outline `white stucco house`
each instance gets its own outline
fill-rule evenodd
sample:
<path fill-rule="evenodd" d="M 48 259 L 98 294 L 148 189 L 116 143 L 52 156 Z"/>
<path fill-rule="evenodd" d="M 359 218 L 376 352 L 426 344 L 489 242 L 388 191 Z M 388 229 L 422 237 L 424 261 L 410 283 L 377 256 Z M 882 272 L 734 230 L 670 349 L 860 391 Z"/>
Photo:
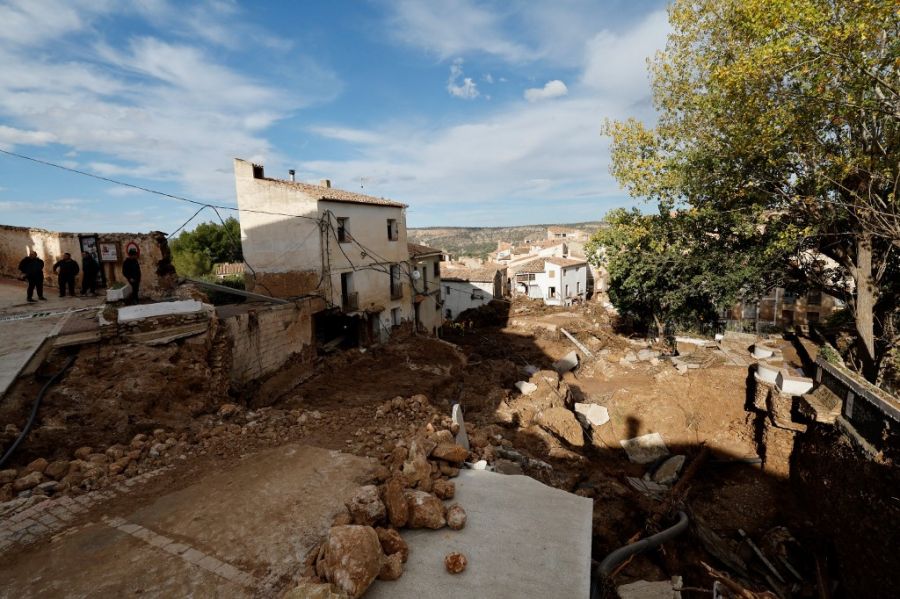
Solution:
<path fill-rule="evenodd" d="M 281 298 L 317 295 L 325 299 L 326 310 L 354 318 L 352 325 L 362 343 L 384 340 L 394 328 L 413 321 L 413 301 L 404 204 L 386 199 L 333 188 L 329 180 L 322 180 L 318 185 L 295 181 L 291 171 L 289 180 L 266 177 L 263 166 L 235 158 L 234 167 L 243 251 L 247 270 L 247 289 Z"/>
<path fill-rule="evenodd" d="M 536 259 L 520 267 L 515 277 L 515 291 L 536 299 L 541 299 L 548 305 L 569 305 L 576 301 L 584 301 L 589 293 L 588 282 L 588 265 L 585 260 L 553 257 L 544 259 Z"/>
<path fill-rule="evenodd" d="M 441 262 L 444 253 L 440 250 L 428 247 L 423 245 L 407 243 L 413 275 L 412 279 L 414 310 L 414 320 L 419 331 L 428 333 L 437 336 L 443 323 Z"/>
<path fill-rule="evenodd" d="M 450 320 L 456 319 L 460 314 L 466 310 L 484 305 L 496 298 L 503 298 L 506 287 L 506 269 L 497 265 L 488 265 L 477 268 L 455 268 L 445 270 L 442 274 L 443 313 L 445 319 Z"/>

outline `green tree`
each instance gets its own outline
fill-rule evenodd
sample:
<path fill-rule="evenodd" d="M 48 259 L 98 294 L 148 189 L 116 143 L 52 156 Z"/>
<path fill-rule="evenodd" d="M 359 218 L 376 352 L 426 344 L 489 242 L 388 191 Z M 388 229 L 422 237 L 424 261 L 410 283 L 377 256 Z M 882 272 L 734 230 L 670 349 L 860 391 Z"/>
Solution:
<path fill-rule="evenodd" d="M 606 225 L 597 232 L 585 246 L 590 262 L 604 267 L 610 275 L 610 300 L 622 314 L 632 316 L 648 327 L 655 326 L 660 338 L 669 324 L 694 325 L 716 321 L 719 310 L 732 305 L 742 296 L 757 294 L 780 273 L 767 267 L 771 257 L 762 252 L 750 251 L 749 245 L 756 245 L 756 238 L 766 232 L 742 228 L 742 223 L 735 218 L 729 223 L 714 219 L 695 210 L 662 211 L 658 214 L 643 214 L 638 210 L 615 209 L 606 215 Z"/>
<path fill-rule="evenodd" d="M 221 224 L 210 222 L 200 224 L 191 231 L 183 231 L 171 244 L 174 265 L 178 273 L 187 276 L 196 276 L 210 273 L 215 263 L 243 262 L 243 257 L 240 242 L 240 225 L 237 219 L 230 217 Z"/>
<path fill-rule="evenodd" d="M 671 32 L 666 49 L 651 62 L 653 90 L 660 121 L 651 129 L 634 120 L 607 124 L 607 132 L 613 137 L 612 173 L 635 195 L 653 198 L 669 207 L 685 202 L 707 216 L 738 214 L 747 225 L 777 231 L 766 240 L 771 246 L 758 252 L 782 257 L 782 265 L 806 282 L 850 303 L 859 340 L 858 363 L 868 378 L 875 378 L 879 361 L 887 349 L 900 342 L 897 327 L 900 272 L 900 205 L 897 193 L 900 176 L 900 10 L 892 0 L 675 0 L 670 9 Z"/>

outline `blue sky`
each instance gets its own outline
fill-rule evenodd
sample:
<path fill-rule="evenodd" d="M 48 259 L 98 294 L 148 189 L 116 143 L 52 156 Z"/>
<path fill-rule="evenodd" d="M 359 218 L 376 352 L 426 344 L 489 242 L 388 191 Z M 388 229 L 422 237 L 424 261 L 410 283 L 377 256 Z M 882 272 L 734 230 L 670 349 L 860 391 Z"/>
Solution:
<path fill-rule="evenodd" d="M 332 179 L 333 185 L 409 203 L 408 226 L 484 226 L 597 220 L 611 207 L 633 204 L 608 173 L 608 141 L 599 133 L 604 118 L 653 118 L 645 60 L 664 45 L 667 28 L 664 1 L 503 1 L 443 0 L 263 2 L 136 0 L 12 0 L 0 4 L 0 148 L 193 199 L 234 206 L 233 156 L 264 163 L 268 176 L 286 177 L 292 167 L 300 180 Z M 197 207 L 0 155 L 0 223 L 73 231 L 172 231 L 191 215 Z"/>

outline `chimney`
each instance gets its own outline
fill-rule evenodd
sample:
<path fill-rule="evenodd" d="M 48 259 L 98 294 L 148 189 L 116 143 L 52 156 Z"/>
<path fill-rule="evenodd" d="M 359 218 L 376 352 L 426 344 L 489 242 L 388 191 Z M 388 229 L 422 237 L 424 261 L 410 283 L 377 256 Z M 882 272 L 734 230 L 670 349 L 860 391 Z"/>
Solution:
<path fill-rule="evenodd" d="M 320 185 L 321 187 L 330 188 L 331 186 L 331 181 L 328 179 L 321 179 L 320 181 Z"/>
<path fill-rule="evenodd" d="M 288 171 L 289 175 L 289 180 L 292 182 L 296 181 L 295 180 L 295 170 L 293 169 L 291 169 Z"/>

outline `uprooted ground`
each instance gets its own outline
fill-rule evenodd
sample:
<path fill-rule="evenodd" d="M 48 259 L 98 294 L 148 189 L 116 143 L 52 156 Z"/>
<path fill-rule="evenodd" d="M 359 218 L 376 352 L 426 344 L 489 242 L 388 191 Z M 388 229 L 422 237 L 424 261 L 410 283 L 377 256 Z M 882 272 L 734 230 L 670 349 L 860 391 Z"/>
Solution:
<path fill-rule="evenodd" d="M 165 466 L 172 467 L 141 495 L 121 501 L 144 502 L 151 495 L 189 484 L 197 475 L 266 448 L 300 442 L 382 460 L 400 442 L 425 424 L 446 418 L 454 401 L 463 405 L 475 460 L 482 459 L 594 500 L 593 558 L 599 560 L 613 549 L 666 526 L 672 497 L 650 497 L 628 484 L 627 477 L 642 478 L 653 466 L 630 463 L 618 442 L 648 433 L 660 433 L 671 453 L 685 455 L 689 464 L 703 454 L 703 464 L 678 498 L 694 519 L 736 552 L 739 528 L 762 545 L 786 529 L 807 544 L 816 541 L 785 480 L 769 475 L 753 462 L 758 450 L 753 422 L 745 408 L 748 369 L 730 365 L 713 350 L 683 346 L 703 366 L 681 374 L 663 357 L 634 361 L 632 354 L 647 345 L 612 333 L 608 316 L 596 304 L 570 309 L 546 310 L 526 304 L 513 307 L 508 317 L 447 336 L 447 342 L 404 334 L 382 347 L 346 351 L 323 360 L 312 377 L 266 408 L 250 409 L 240 399 L 228 398 L 215 367 L 198 357 L 204 348 L 188 341 L 156 349 L 139 346 L 85 348 L 64 380 L 48 394 L 39 424 L 13 465 L 22 468 L 37 457 L 62 463 L 85 445 L 80 461 L 100 465 L 75 474 L 56 491 L 78 493 Z M 580 443 L 569 443 L 538 424 L 502 416 L 519 395 L 514 383 L 530 379 L 524 368 L 546 369 L 575 348 L 559 329 L 571 331 L 594 354 L 561 378 L 573 402 L 595 403 L 608 409 L 610 420 Z M 685 537 L 658 551 L 641 555 L 616 572 L 616 583 L 684 576 L 686 586 L 712 587 L 701 561 L 712 561 L 696 539 Z M 3 408 L 4 446 L 13 438 L 39 385 L 38 381 L 24 384 Z M 430 403 L 420 409 L 393 398 L 425 394 Z M 134 434 L 147 435 L 135 445 Z"/>

